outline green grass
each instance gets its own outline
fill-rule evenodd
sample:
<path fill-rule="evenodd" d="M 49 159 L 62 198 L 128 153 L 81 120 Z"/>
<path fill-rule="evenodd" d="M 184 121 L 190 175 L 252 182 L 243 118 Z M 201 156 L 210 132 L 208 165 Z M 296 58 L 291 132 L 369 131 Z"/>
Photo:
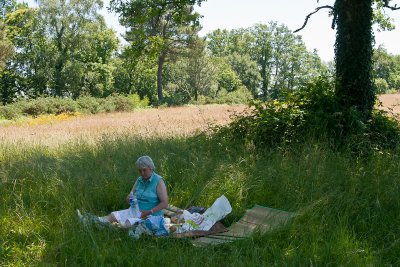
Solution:
<path fill-rule="evenodd" d="M 11 266 L 35 265 L 70 266 L 141 266 L 327 266 L 379 266 L 400 265 L 400 166 L 399 153 L 377 153 L 363 159 L 357 159 L 349 155 L 328 150 L 323 144 L 311 143 L 290 151 L 274 150 L 263 153 L 256 152 L 250 147 L 235 146 L 201 136 L 196 138 L 142 139 L 127 136 L 117 138 L 105 136 L 97 145 L 88 145 L 83 142 L 55 148 L 23 146 L 0 144 L 0 265 Z M 75 209 L 104 216 L 111 211 L 126 208 L 125 198 L 137 175 L 134 165 L 136 158 L 144 154 L 152 156 L 157 166 L 157 172 L 167 180 L 171 204 L 183 207 L 194 205 L 208 206 L 223 193 L 232 203 L 233 211 L 223 222 L 228 225 L 239 219 L 247 208 L 257 204 L 295 212 L 299 214 L 289 225 L 275 232 L 263 235 L 257 234 L 245 240 L 213 247 L 198 248 L 191 246 L 188 240 L 146 237 L 136 240 L 129 237 L 125 231 L 81 225 L 76 217 Z"/>

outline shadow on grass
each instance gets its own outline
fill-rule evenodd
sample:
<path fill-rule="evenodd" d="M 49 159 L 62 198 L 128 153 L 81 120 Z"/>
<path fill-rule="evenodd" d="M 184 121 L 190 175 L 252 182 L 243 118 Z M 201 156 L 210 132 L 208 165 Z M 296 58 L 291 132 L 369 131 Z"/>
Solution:
<path fill-rule="evenodd" d="M 41 147 L 22 148 L 3 145 L 0 166 L 0 194 L 3 199 L 0 205 L 1 222 L 0 239 L 0 257 L 5 265 L 27 264 L 74 265 L 183 265 L 202 266 L 206 264 L 219 265 L 324 265 L 328 264 L 347 265 L 365 265 L 398 264 L 399 240 L 400 198 L 398 194 L 400 190 L 399 162 L 397 154 L 378 154 L 364 162 L 326 149 L 323 144 L 312 143 L 289 151 L 273 150 L 260 154 L 250 148 L 200 136 L 190 138 L 144 139 L 129 136 L 114 138 L 105 136 L 94 145 L 80 143 L 65 145 L 56 149 Z M 300 213 L 289 226 L 267 235 L 255 234 L 252 238 L 216 247 L 198 248 L 192 247 L 187 240 L 144 238 L 138 241 L 128 238 L 126 231 L 82 226 L 76 218 L 75 209 L 104 216 L 111 211 L 126 208 L 125 198 L 137 176 L 134 163 L 140 155 L 150 155 L 156 163 L 157 171 L 167 182 L 171 204 L 182 207 L 197 205 L 210 206 L 218 196 L 225 194 L 232 204 L 233 212 L 223 222 L 228 225 L 238 220 L 246 209 L 258 204 Z"/>

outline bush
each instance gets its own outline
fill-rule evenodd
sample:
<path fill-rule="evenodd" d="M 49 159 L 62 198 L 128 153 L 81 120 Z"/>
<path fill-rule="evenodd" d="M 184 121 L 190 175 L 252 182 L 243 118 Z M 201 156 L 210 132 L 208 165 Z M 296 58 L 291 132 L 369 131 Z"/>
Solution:
<path fill-rule="evenodd" d="M 225 90 L 220 91 L 220 92 L 216 98 L 216 103 L 221 104 L 246 104 L 250 102 L 252 98 L 253 98 L 251 93 L 246 87 L 242 86 L 237 89 L 237 90 L 230 92 L 228 92 Z"/>
<path fill-rule="evenodd" d="M 25 100 L 21 100 L 12 104 L 0 107 L 0 117 L 8 119 L 15 119 L 21 116 L 34 116 L 34 117 L 45 114 L 55 114 L 80 112 L 93 114 L 101 112 L 126 111 L 130 111 L 136 108 L 142 108 L 148 106 L 149 100 L 145 97 L 142 101 L 139 96 L 135 94 L 131 95 L 125 96 L 118 95 L 110 96 L 106 98 L 96 98 L 88 96 L 81 97 L 75 100 L 69 98 L 47 97 L 42 97 L 35 99 Z"/>
<path fill-rule="evenodd" d="M 253 98 L 251 93 L 246 87 L 242 86 L 238 89 L 234 91 L 230 92 L 229 92 L 224 89 L 220 90 L 217 95 L 216 97 L 213 97 L 201 95 L 199 96 L 197 101 L 191 101 L 192 104 L 231 104 L 229 105 L 238 104 L 248 104 Z"/>
<path fill-rule="evenodd" d="M 22 115 L 21 112 L 20 108 L 14 105 L 8 105 L 6 106 L 0 106 L 0 118 L 4 118 L 8 120 L 13 120 L 18 118 Z"/>
<path fill-rule="evenodd" d="M 114 112 L 116 108 L 115 104 L 111 101 L 109 101 L 109 97 L 107 98 L 98 99 L 99 105 L 99 110 L 103 112 Z"/>
<path fill-rule="evenodd" d="M 252 112 L 237 116 L 229 126 L 219 128 L 217 136 L 226 136 L 232 140 L 242 140 L 246 143 L 251 143 L 260 149 L 283 146 L 306 142 L 310 140 L 328 141 L 336 148 L 343 148 L 361 154 L 365 154 L 373 151 L 397 147 L 400 142 L 400 129 L 398 121 L 388 116 L 386 112 L 375 110 L 369 120 L 365 121 L 361 113 L 354 109 L 343 110 L 334 97 L 333 83 L 323 77 L 319 77 L 305 87 L 295 92 L 288 92 L 280 94 L 280 100 L 272 100 L 265 102 L 254 102 Z"/>
<path fill-rule="evenodd" d="M 52 114 L 71 113 L 76 112 L 78 108 L 76 102 L 71 99 L 58 98 L 48 97 L 40 97 L 40 98 L 29 100 L 23 100 L 14 104 L 19 106 L 23 115 L 36 116 L 47 114 Z"/>
<path fill-rule="evenodd" d="M 375 89 L 377 94 L 382 94 L 386 93 L 389 89 L 389 86 L 385 79 L 380 78 L 376 78 L 374 83 Z"/>
<path fill-rule="evenodd" d="M 51 100 L 51 105 L 49 105 L 49 113 L 52 114 L 71 113 L 77 112 L 78 111 L 78 107 L 77 103 L 73 99 L 53 98 L 49 98 L 50 102 Z M 51 107 L 51 111 L 50 109 Z"/>
<path fill-rule="evenodd" d="M 83 96 L 85 97 L 80 97 L 76 100 L 80 111 L 83 113 L 88 113 L 95 114 L 99 112 L 100 112 L 100 105 L 98 99 L 88 96 Z"/>
<path fill-rule="evenodd" d="M 114 104 L 115 108 L 115 111 L 120 111 L 118 112 L 125 111 L 130 111 L 134 109 L 135 107 L 133 102 L 127 97 L 116 95 L 114 96 L 110 96 L 106 98 L 106 101 L 108 101 Z"/>
<path fill-rule="evenodd" d="M 41 98 L 39 99 L 24 101 L 16 102 L 20 105 L 22 113 L 25 115 L 28 115 L 36 117 L 37 116 L 48 113 L 48 104 L 46 100 L 47 99 Z"/>
<path fill-rule="evenodd" d="M 136 94 L 129 94 L 127 97 L 132 104 L 134 108 L 144 108 L 148 107 L 150 102 L 148 98 L 146 97 L 145 97 L 142 99 L 140 99 L 140 96 Z"/>

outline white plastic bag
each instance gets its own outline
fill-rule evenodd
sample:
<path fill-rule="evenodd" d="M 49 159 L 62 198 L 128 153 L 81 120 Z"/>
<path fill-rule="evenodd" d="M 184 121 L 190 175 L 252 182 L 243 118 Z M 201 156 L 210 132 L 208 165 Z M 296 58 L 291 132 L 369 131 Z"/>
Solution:
<path fill-rule="evenodd" d="M 232 208 L 227 198 L 223 195 L 217 199 L 216 200 L 211 207 L 207 209 L 203 215 L 204 216 L 204 220 L 202 224 L 200 226 L 201 230 L 203 230 L 207 231 L 217 222 L 221 220 L 227 216 L 232 210 Z"/>
<path fill-rule="evenodd" d="M 181 228 L 176 231 L 180 233 L 186 232 L 194 230 L 202 230 L 207 231 L 217 222 L 221 220 L 229 214 L 233 210 L 227 198 L 223 195 L 216 200 L 211 207 L 206 210 L 203 215 L 196 213 L 191 214 L 185 210 L 183 214 L 185 221 Z"/>

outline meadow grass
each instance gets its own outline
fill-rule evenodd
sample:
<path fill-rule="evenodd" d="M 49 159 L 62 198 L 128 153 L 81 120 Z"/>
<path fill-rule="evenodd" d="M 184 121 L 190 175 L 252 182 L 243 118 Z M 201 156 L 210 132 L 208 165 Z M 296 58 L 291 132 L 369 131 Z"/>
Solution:
<path fill-rule="evenodd" d="M 53 148 L 42 146 L 23 146 L 16 144 L 0 144 L 0 265 L 13 266 L 210 266 L 400 266 L 400 167 L 399 152 L 375 153 L 366 158 L 355 158 L 351 155 L 332 151 L 323 144 L 313 142 L 288 150 L 271 149 L 265 152 L 256 152 L 251 146 L 245 147 L 202 135 L 185 138 L 143 138 L 125 135 L 120 137 L 104 136 L 95 142 L 87 143 L 83 140 Z M 112 211 L 126 208 L 125 199 L 137 175 L 134 165 L 135 160 L 142 155 L 150 155 L 156 163 L 157 172 L 166 179 L 171 203 L 180 207 L 195 205 L 208 206 L 223 193 L 230 201 L 234 211 L 222 221 L 227 226 L 239 219 L 247 209 L 257 204 L 294 212 L 298 214 L 287 226 L 267 234 L 255 234 L 250 238 L 223 245 L 200 248 L 192 246 L 189 240 L 166 238 L 143 237 L 139 240 L 132 239 L 122 230 L 81 225 L 74 210 L 104 215 Z"/>

